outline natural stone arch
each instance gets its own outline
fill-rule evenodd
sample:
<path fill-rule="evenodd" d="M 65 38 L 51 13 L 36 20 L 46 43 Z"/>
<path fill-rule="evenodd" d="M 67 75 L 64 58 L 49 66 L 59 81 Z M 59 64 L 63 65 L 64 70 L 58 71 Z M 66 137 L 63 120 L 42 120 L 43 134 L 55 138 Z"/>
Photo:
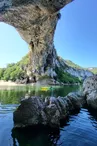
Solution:
<path fill-rule="evenodd" d="M 55 50 L 53 42 L 54 34 L 58 20 L 60 13 L 59 15 L 59 10 L 67 4 L 74 0 L 0 0 L 0 21 L 3 22 L 7 23 L 15 27 L 20 34 L 23 39 L 28 43 L 30 43 L 31 40 L 33 42 L 32 59 L 32 71 L 34 72 L 38 71 L 37 74 L 45 72 L 48 66 L 49 67 L 52 69 L 54 69 L 56 65 L 56 61 L 57 57 L 56 50 Z"/>

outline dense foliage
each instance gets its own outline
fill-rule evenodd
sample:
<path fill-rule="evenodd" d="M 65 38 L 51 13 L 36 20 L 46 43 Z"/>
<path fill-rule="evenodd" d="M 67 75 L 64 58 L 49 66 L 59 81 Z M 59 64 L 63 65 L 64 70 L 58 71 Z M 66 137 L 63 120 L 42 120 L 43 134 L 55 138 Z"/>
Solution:
<path fill-rule="evenodd" d="M 29 62 L 29 58 L 28 60 L 27 54 L 23 59 L 15 64 L 14 63 L 10 64 L 8 64 L 6 68 L 0 68 L 0 80 L 4 80 L 8 81 L 9 80 L 16 81 L 17 79 L 21 79 L 22 78 L 26 75 L 25 68 L 28 64 Z"/>
<path fill-rule="evenodd" d="M 27 54 L 26 56 L 22 58 L 23 59 L 15 64 L 15 63 L 8 64 L 6 68 L 0 68 L 0 80 L 2 80 L 9 81 L 7 80 L 16 81 L 18 79 L 20 80 L 24 78 L 25 78 L 26 74 L 26 71 L 29 65 L 29 58 Z M 80 79 L 77 78 L 73 76 L 68 73 L 66 73 L 61 69 L 62 67 L 59 69 L 60 68 L 56 68 L 56 70 L 55 70 L 57 74 L 57 79 L 59 82 L 68 83 L 76 83 L 80 82 Z M 41 80 L 45 78 L 49 78 L 48 76 L 42 77 L 42 75 L 39 79 Z M 70 61 L 69 64 L 70 66 Z M 75 66 L 74 64 L 73 67 Z M 72 62 L 71 64 L 73 64 Z"/>
<path fill-rule="evenodd" d="M 79 78 L 78 80 L 78 78 L 73 76 L 68 73 L 65 73 L 62 69 L 56 68 L 56 72 L 58 76 L 57 77 L 59 82 L 68 83 L 72 83 L 70 84 L 74 83 L 78 83 L 81 82 Z"/>

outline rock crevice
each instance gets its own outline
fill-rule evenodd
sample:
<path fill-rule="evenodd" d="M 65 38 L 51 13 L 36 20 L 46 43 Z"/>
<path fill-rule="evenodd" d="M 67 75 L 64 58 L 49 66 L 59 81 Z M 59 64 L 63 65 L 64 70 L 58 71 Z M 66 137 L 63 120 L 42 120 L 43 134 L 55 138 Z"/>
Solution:
<path fill-rule="evenodd" d="M 39 72 L 44 73 L 47 67 L 54 68 L 55 68 L 55 62 L 57 55 L 54 46 L 53 42 L 54 34 L 59 17 L 59 10 L 67 4 L 71 2 L 73 0 L 3 0 L 1 1 L 0 2 L 0 21 L 11 25 L 16 28 L 19 33 L 21 36 L 28 44 L 32 41 L 34 45 L 33 46 L 31 57 L 32 59 L 31 64 L 33 74 L 36 70 Z"/>
<path fill-rule="evenodd" d="M 77 109 L 80 109 L 85 102 L 85 100 L 82 94 L 80 93 L 69 93 L 66 97 L 62 97 L 54 98 L 56 97 L 45 98 L 45 102 L 41 97 L 31 97 L 27 99 L 24 99 L 21 103 L 21 104 L 18 108 L 14 113 L 13 119 L 14 121 L 15 127 L 24 127 L 34 125 L 44 125 L 52 127 L 57 127 L 57 129 L 60 125 L 60 120 L 64 119 L 68 115 L 70 111 Z"/>

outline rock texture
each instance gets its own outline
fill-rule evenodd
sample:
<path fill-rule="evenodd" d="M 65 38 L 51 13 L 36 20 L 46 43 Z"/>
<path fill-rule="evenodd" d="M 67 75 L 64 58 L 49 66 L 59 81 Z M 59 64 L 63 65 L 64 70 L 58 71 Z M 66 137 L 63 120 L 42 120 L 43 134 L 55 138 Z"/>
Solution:
<path fill-rule="evenodd" d="M 59 10 L 65 6 L 67 4 L 73 1 L 74 0 L 1 0 L 0 3 L 0 22 L 4 22 L 16 28 L 16 29 L 24 40 L 28 43 L 32 44 L 32 46 L 29 54 L 30 58 L 30 66 L 27 70 L 28 74 L 26 74 L 32 78 L 32 76 L 35 76 L 37 81 L 38 76 L 47 75 L 51 77 L 56 77 L 55 67 L 59 65 L 57 64 L 60 64 L 57 58 L 57 54 L 53 43 L 54 34 L 58 20 L 61 16 Z M 81 76 L 83 78 L 87 77 L 88 75 L 90 76 L 89 72 L 85 73 L 85 71 L 79 71 L 79 72 L 71 68 L 69 68 L 65 71 L 67 72 L 74 76 L 79 77 Z"/>
<path fill-rule="evenodd" d="M 73 0 L 3 0 L 1 1 L 0 2 L 0 21 L 3 22 L 7 23 L 15 27 L 20 34 L 21 36 L 28 44 L 29 44 L 31 40 L 33 44 L 31 56 L 31 69 L 33 74 L 42 74 L 49 69 L 50 67 L 53 71 L 55 67 L 55 61 L 57 56 L 56 51 L 54 47 L 53 40 L 54 34 L 58 20 L 60 17 L 60 15 L 59 10 L 72 1 Z"/>
<path fill-rule="evenodd" d="M 56 63 L 57 67 L 65 69 L 64 70 L 64 72 L 66 72 L 73 76 L 78 78 L 84 81 L 87 77 L 89 77 L 93 76 L 93 73 L 90 71 L 85 69 L 79 68 L 75 68 L 68 65 L 65 60 L 60 57 L 58 57 L 58 59 Z"/>
<path fill-rule="evenodd" d="M 85 101 L 83 95 L 81 93 L 77 93 L 78 92 L 74 93 L 69 93 L 66 97 L 62 97 L 54 98 L 56 97 L 45 98 L 45 101 L 44 101 L 39 97 L 31 97 L 27 99 L 24 99 L 21 103 L 21 104 L 18 108 L 14 113 L 13 119 L 14 121 L 15 127 L 23 127 L 31 125 L 47 125 L 51 127 L 59 127 L 60 125 L 60 120 L 66 118 L 70 111 L 76 109 L 80 109 L 84 103 Z"/>
<path fill-rule="evenodd" d="M 95 75 L 93 76 L 88 78 L 84 81 L 83 86 L 83 91 L 85 98 L 86 96 L 87 104 L 93 108 L 97 109 L 97 75 Z"/>
<path fill-rule="evenodd" d="M 87 70 L 81 69 L 77 69 L 70 67 L 65 71 L 72 75 L 81 79 L 84 80 L 88 77 L 93 76 L 93 73 Z"/>

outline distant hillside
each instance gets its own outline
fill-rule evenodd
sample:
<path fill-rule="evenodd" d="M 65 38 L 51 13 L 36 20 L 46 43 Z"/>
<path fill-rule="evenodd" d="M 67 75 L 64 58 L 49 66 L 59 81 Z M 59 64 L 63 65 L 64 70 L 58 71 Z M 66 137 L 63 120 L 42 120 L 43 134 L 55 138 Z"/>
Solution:
<path fill-rule="evenodd" d="M 97 74 L 97 67 L 94 67 L 84 68 L 76 64 L 69 60 L 65 60 L 65 63 L 69 66 L 73 68 L 80 69 L 88 70 L 89 71 L 95 74 Z"/>
<path fill-rule="evenodd" d="M 6 81 L 10 80 L 18 83 L 28 83 L 29 81 L 29 77 L 31 76 L 28 76 L 27 71 L 28 73 L 30 68 L 28 55 L 26 55 L 26 56 L 22 58 L 22 60 L 16 63 L 14 63 L 8 64 L 6 68 L 0 68 L 0 80 L 4 80 Z M 66 72 L 64 72 L 63 67 L 64 69 L 66 65 L 67 66 L 63 61 L 63 66 L 59 65 L 61 66 L 58 68 L 56 67 L 55 71 L 57 75 L 57 80 L 58 82 L 69 83 L 77 83 L 81 82 L 78 77 L 73 76 Z M 46 75 L 46 72 L 44 75 L 40 75 L 39 78 L 39 80 L 44 79 L 50 77 Z M 61 59 L 61 63 L 62 65 L 62 61 Z M 33 75 L 34 74 L 30 75 L 33 76 Z"/>
<path fill-rule="evenodd" d="M 86 69 L 94 73 L 95 74 L 97 74 L 97 67 L 91 67 Z"/>
<path fill-rule="evenodd" d="M 69 60 L 65 60 L 65 63 L 69 66 L 73 68 L 80 69 L 84 69 L 84 68 L 76 64 Z"/>
<path fill-rule="evenodd" d="M 61 83 L 78 83 L 82 81 L 87 77 L 92 75 L 91 71 L 97 73 L 97 68 L 83 68 L 69 60 L 64 60 L 63 58 L 59 57 L 58 57 L 56 62 L 56 66 L 55 70 L 49 70 L 49 67 L 48 70 L 45 70 L 44 74 L 37 75 L 37 71 L 36 74 L 37 80 L 46 79 L 44 78 L 50 79 L 50 77 L 54 79 L 49 73 L 51 72 L 51 75 L 54 72 L 56 74 L 55 79 L 56 80 Z M 28 55 L 26 55 L 26 56 L 22 58 L 22 60 L 16 63 L 14 63 L 8 64 L 6 68 L 0 68 L 0 80 L 10 81 L 9 80 L 19 83 L 27 83 L 35 81 L 35 76 L 33 75 L 32 68 L 30 64 Z"/>

